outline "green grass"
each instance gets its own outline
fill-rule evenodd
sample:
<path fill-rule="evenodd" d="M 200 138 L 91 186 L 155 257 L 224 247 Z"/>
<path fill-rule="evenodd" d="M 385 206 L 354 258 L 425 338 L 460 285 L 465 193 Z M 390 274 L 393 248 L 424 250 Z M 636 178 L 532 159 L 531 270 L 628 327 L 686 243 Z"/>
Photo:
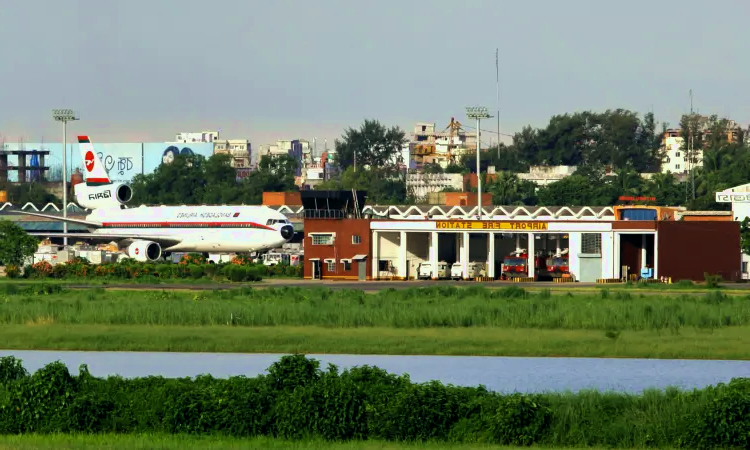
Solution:
<path fill-rule="evenodd" d="M 468 450 L 512 449 L 515 447 L 485 445 L 434 443 L 404 444 L 372 441 L 337 443 L 318 441 L 290 441 L 268 438 L 243 439 L 216 437 L 205 437 L 178 435 L 80 435 L 55 434 L 45 435 L 0 436 L 0 450 L 63 449 L 77 450 L 82 449 L 118 449 L 129 450 L 138 449 L 149 450 L 153 449 L 174 450 L 250 449 L 309 450 L 435 450 L 445 449 Z M 543 447 L 552 450 L 553 447 Z"/>
<path fill-rule="evenodd" d="M 493 290 L 474 285 L 468 288 L 442 287 L 383 291 L 369 295 L 361 291 L 318 288 L 271 288 L 195 292 L 147 291 L 69 290 L 50 284 L 24 288 L 13 285 L 0 285 L 0 347 L 11 349 L 281 353 L 321 353 L 544 356 L 724 359 L 750 359 L 750 299 L 746 296 L 728 296 L 718 291 L 694 295 L 648 296 L 640 293 L 602 291 L 596 294 L 560 294 L 547 290 L 531 293 L 515 287 Z"/>
<path fill-rule="evenodd" d="M 152 351 L 193 352 L 347 354 L 527 356 L 652 358 L 675 359 L 709 359 L 750 360 L 750 326 L 735 327 L 709 331 L 686 329 L 677 334 L 648 331 L 622 332 L 617 339 L 607 337 L 608 333 L 595 330 L 557 330 L 488 328 L 418 329 L 373 328 L 269 327 L 245 327 L 211 326 L 203 327 L 157 326 L 52 325 L 7 325 L 0 327 L 0 341 L 4 349 L 33 350 Z"/>
<path fill-rule="evenodd" d="M 27 290 L 6 286 L 0 292 L 0 325 L 46 323 L 67 324 L 212 326 L 229 324 L 242 327 L 277 326 L 315 326 L 337 328 L 379 327 L 386 328 L 468 328 L 479 327 L 625 331 L 675 331 L 686 328 L 710 330 L 728 327 L 750 325 L 750 297 L 727 296 L 717 291 L 698 296 L 645 296 L 624 292 L 575 295 L 571 294 L 560 295 L 547 291 L 532 294 L 515 287 L 491 290 L 476 286 L 467 288 L 441 287 L 383 291 L 370 295 L 360 291 L 294 287 L 193 292 L 155 291 L 109 291 L 102 289 L 61 291 L 40 295 L 36 289 Z"/>

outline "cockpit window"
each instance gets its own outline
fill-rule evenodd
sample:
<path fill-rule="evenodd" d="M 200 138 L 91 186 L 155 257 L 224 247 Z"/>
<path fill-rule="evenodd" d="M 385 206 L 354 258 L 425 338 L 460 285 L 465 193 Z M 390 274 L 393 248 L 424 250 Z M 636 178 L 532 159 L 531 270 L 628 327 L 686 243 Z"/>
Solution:
<path fill-rule="evenodd" d="M 291 223 L 287 220 L 285 219 L 269 219 L 266 225 L 268 226 L 278 224 L 286 224 Z"/>

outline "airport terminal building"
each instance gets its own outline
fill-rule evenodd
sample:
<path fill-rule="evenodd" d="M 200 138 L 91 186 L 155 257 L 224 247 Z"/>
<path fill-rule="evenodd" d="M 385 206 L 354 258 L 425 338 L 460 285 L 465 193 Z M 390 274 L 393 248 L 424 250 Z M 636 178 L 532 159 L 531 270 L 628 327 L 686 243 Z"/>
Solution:
<path fill-rule="evenodd" d="M 479 220 L 475 206 L 362 206 L 366 197 L 362 192 L 303 192 L 305 278 L 354 280 L 415 279 L 420 277 L 420 266 L 457 268 L 462 278 L 478 278 L 472 267 L 482 267 L 481 278 L 498 279 L 507 275 L 509 257 L 525 268 L 521 278 L 541 280 L 541 275 L 549 275 L 549 260 L 563 261 L 565 281 L 589 282 L 637 277 L 647 264 L 652 278 L 703 281 L 706 273 L 717 275 L 728 281 L 741 279 L 740 226 L 729 213 L 695 213 L 676 208 L 637 205 L 608 207 L 537 207 L 493 206 L 483 207 L 483 217 Z M 428 278 L 451 277 L 434 270 Z"/>

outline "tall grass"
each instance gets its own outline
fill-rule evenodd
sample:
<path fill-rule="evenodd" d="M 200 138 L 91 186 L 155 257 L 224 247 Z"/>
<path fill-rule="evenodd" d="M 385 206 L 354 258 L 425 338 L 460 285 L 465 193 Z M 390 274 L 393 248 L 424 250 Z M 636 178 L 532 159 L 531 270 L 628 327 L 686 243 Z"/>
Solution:
<path fill-rule="evenodd" d="M 356 290 L 338 290 L 290 287 L 259 289 L 247 288 L 196 293 L 165 291 L 106 291 L 98 287 L 87 291 L 67 291 L 56 285 L 23 289 L 6 284 L 0 292 L 0 324 L 91 324 L 114 325 L 179 325 L 290 326 L 418 328 L 427 327 L 495 327 L 615 331 L 620 330 L 666 331 L 689 327 L 706 330 L 750 324 L 750 296 L 727 296 L 719 292 L 711 292 L 704 295 L 644 296 L 627 292 L 603 291 L 597 294 L 558 294 L 545 291 L 533 294 L 516 287 L 492 290 L 478 286 L 459 288 L 449 286 L 385 291 L 369 294 Z"/>
<path fill-rule="evenodd" d="M 98 434 L 94 435 L 61 433 L 48 435 L 26 435 L 0 436 L 0 450 L 38 450 L 43 449 L 58 450 L 62 449 L 73 450 L 84 449 L 131 450 L 135 449 L 152 450 L 219 450 L 234 449 L 305 450 L 481 450 L 497 450 L 518 448 L 488 444 L 468 444 L 437 442 L 427 443 L 416 443 L 372 441 L 328 442 L 318 439 L 294 441 L 266 437 L 246 438 L 237 438 L 218 436 L 175 435 L 161 434 Z M 554 450 L 546 446 L 545 450 Z"/>

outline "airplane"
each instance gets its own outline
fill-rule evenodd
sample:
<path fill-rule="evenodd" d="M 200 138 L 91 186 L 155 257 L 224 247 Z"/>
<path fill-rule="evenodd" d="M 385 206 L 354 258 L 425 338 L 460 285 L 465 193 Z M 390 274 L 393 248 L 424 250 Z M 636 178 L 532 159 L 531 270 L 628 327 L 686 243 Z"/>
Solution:
<path fill-rule="evenodd" d="M 74 185 L 74 196 L 80 206 L 90 209 L 91 213 L 84 219 L 68 218 L 40 213 L 23 211 L 8 211 L 13 213 L 40 217 L 82 225 L 88 228 L 89 233 L 44 233 L 34 232 L 29 234 L 51 238 L 65 237 L 118 243 L 118 248 L 128 256 L 142 262 L 158 260 L 172 252 L 221 253 L 257 252 L 279 247 L 293 238 L 294 228 L 290 221 L 281 213 L 266 206 L 142 206 L 131 208 L 124 206 L 132 199 L 133 191 L 127 183 L 113 183 L 96 153 L 88 136 L 78 136 L 79 147 L 86 174 L 85 182 Z"/>

